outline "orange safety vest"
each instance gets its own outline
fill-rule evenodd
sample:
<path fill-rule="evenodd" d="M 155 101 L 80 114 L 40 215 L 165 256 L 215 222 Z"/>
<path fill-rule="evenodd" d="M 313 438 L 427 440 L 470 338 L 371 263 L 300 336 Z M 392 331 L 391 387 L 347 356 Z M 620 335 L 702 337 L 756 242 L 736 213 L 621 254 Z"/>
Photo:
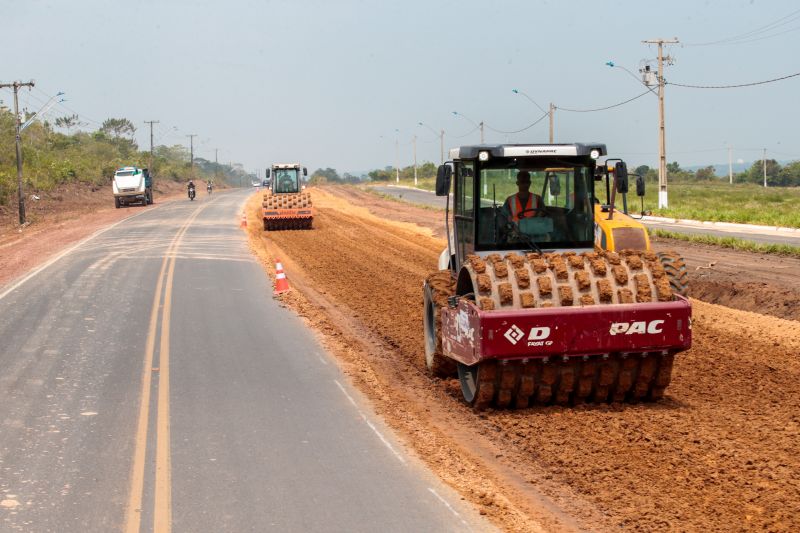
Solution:
<path fill-rule="evenodd" d="M 518 223 L 520 219 L 519 214 L 524 211 L 534 209 L 533 200 L 535 196 L 536 196 L 537 202 L 536 209 L 539 209 L 540 207 L 539 197 L 531 193 L 530 192 L 524 209 L 519 197 L 519 193 L 517 193 L 513 196 L 514 200 L 510 206 L 511 210 L 512 220 L 517 223 Z"/>

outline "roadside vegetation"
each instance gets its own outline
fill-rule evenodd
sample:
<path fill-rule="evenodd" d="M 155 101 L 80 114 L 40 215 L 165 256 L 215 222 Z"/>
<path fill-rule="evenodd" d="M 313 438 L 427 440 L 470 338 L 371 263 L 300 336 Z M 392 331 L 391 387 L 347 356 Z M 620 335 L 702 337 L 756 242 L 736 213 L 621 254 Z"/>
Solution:
<path fill-rule="evenodd" d="M 150 151 L 140 150 L 133 138 L 135 127 L 129 120 L 122 118 L 110 118 L 96 131 L 75 131 L 79 126 L 76 116 L 56 118 L 54 122 L 34 122 L 22 134 L 24 190 L 26 194 L 51 191 L 61 186 L 73 184 L 83 184 L 93 187 L 109 187 L 115 170 L 122 166 L 149 167 Z M 0 207 L 16 203 L 17 179 L 16 170 L 14 114 L 8 110 L 0 108 Z M 154 157 L 151 172 L 156 180 L 188 181 L 192 171 L 188 150 L 181 145 L 169 146 L 162 145 L 154 147 Z M 194 179 L 212 179 L 233 184 L 248 182 L 241 168 L 217 164 L 195 156 L 194 167 Z"/>
<path fill-rule="evenodd" d="M 705 167 L 693 172 L 684 170 L 675 161 L 668 166 L 669 186 L 669 209 L 658 209 L 658 183 L 656 170 L 643 166 L 628 171 L 645 176 L 646 186 L 644 209 L 653 215 L 674 218 L 754 224 L 800 228 L 800 161 L 781 166 L 775 160 L 767 160 L 767 188 L 763 187 L 763 176 L 762 161 L 757 161 L 746 171 L 734 175 L 734 184 L 729 184 L 727 176 L 719 177 L 715 175 L 713 167 Z M 413 165 L 400 169 L 399 183 L 392 167 L 368 172 L 369 182 L 414 187 Z M 435 187 L 436 165 L 429 162 L 418 166 L 417 188 L 432 191 Z M 629 212 L 638 213 L 642 210 L 641 200 L 634 194 L 635 190 L 632 185 L 628 198 Z"/>
<path fill-rule="evenodd" d="M 800 258 L 800 247 L 796 247 L 789 245 L 759 243 L 738 238 L 730 237 L 720 237 L 711 235 L 691 234 L 687 234 L 657 229 L 648 229 L 651 236 L 655 237 L 679 240 L 687 242 L 710 245 L 733 249 L 739 251 L 744 251 L 765 254 L 770 254 L 788 256 Z"/>

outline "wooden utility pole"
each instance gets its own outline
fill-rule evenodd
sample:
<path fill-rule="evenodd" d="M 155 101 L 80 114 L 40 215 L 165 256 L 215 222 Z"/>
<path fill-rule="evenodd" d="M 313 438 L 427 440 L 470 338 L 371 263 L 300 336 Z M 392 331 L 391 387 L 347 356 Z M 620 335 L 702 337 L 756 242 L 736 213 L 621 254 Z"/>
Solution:
<path fill-rule="evenodd" d="M 444 164 L 444 138 L 445 132 L 442 128 L 440 134 L 440 145 L 441 159 L 441 163 L 439 164 Z"/>
<path fill-rule="evenodd" d="M 764 148 L 763 151 L 762 165 L 763 167 L 763 184 L 766 189 L 767 186 L 767 174 L 766 153 L 766 148 Z"/>
<path fill-rule="evenodd" d="M 664 61 L 672 61 L 671 56 L 664 57 L 663 52 L 663 44 L 675 44 L 679 42 L 677 38 L 671 39 L 662 39 L 646 40 L 641 42 L 648 44 L 658 44 L 658 88 L 659 110 L 659 185 L 658 208 L 668 208 L 667 179 L 665 136 L 664 99 L 665 80 L 663 74 L 663 65 Z"/>
<path fill-rule="evenodd" d="M 20 87 L 32 87 L 36 84 L 32 80 L 25 83 L 18 81 L 5 84 L 0 84 L 0 88 L 12 88 L 14 96 L 15 132 L 16 158 L 18 194 L 19 216 L 19 221 L 20 225 L 26 224 L 26 218 L 24 197 L 23 184 L 23 167 L 21 143 L 21 124 L 18 105 L 18 91 Z"/>
<path fill-rule="evenodd" d="M 193 138 L 198 135 L 196 134 L 188 134 L 190 135 L 185 135 L 190 138 L 190 179 L 194 179 L 194 174 L 193 151 Z"/>
<path fill-rule="evenodd" d="M 480 141 L 482 145 L 484 142 L 484 123 L 482 120 L 479 125 L 480 127 Z"/>
<path fill-rule="evenodd" d="M 554 117 L 555 105 L 552 103 L 550 103 L 549 108 L 549 140 L 550 144 L 554 144 Z"/>
<path fill-rule="evenodd" d="M 150 125 L 150 154 L 149 169 L 152 176 L 153 170 L 154 143 L 153 130 L 153 124 L 159 123 L 159 121 L 145 121 L 143 122 Z"/>

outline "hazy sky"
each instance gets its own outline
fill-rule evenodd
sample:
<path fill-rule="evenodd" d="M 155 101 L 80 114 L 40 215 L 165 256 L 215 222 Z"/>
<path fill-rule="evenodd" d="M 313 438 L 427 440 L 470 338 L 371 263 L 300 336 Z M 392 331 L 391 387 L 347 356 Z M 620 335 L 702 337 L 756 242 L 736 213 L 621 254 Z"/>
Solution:
<path fill-rule="evenodd" d="M 636 74 L 642 61 L 656 58 L 656 48 L 640 43 L 645 39 L 678 37 L 685 44 L 668 47 L 676 62 L 664 74 L 668 82 L 702 85 L 724 85 L 760 81 L 800 72 L 800 4 L 790 0 L 668 1 L 380 1 L 206 1 L 176 0 L 114 1 L 0 0 L 4 28 L 0 34 L 0 81 L 36 79 L 36 90 L 21 92 L 21 104 L 36 110 L 50 95 L 64 90 L 68 108 L 56 107 L 50 117 L 77 112 L 92 130 L 107 117 L 128 117 L 136 126 L 140 147 L 150 144 L 145 120 L 157 120 L 157 144 L 188 144 L 187 134 L 196 132 L 195 155 L 213 160 L 216 147 L 221 161 L 241 162 L 251 171 L 277 161 L 301 161 L 311 169 L 330 166 L 342 171 L 358 171 L 395 164 L 395 137 L 400 141 L 400 166 L 412 163 L 411 137 L 418 134 L 418 161 L 439 161 L 439 141 L 420 121 L 445 132 L 446 147 L 479 142 L 478 132 L 457 139 L 475 127 L 452 110 L 499 131 L 519 130 L 543 114 L 513 88 L 523 90 L 545 109 L 550 101 L 561 108 L 584 109 L 608 106 L 639 95 L 645 90 L 628 72 L 604 65 L 610 60 Z M 743 89 L 703 90 L 666 86 L 667 159 L 689 165 L 728 162 L 727 144 L 734 146 L 733 159 L 759 160 L 764 146 L 770 159 L 800 158 L 799 78 Z M 555 142 L 600 141 L 631 164 L 657 164 L 657 97 L 648 94 L 628 104 L 603 112 L 577 113 L 556 110 Z M 509 135 L 486 129 L 486 142 L 547 142 L 547 119 L 524 132 Z M 742 35 L 738 42 L 695 46 Z M 1 90 L 0 98 L 10 105 L 11 91 Z M 769 31 L 748 34 L 779 20 Z"/>

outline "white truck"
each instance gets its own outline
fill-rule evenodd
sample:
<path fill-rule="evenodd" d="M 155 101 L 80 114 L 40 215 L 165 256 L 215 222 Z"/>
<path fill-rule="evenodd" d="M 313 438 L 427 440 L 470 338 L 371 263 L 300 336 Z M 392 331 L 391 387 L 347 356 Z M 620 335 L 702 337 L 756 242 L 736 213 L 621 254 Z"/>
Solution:
<path fill-rule="evenodd" d="M 133 203 L 139 203 L 144 206 L 153 203 L 152 188 L 152 179 L 147 168 L 123 167 L 116 171 L 112 181 L 112 185 L 116 208 Z"/>

